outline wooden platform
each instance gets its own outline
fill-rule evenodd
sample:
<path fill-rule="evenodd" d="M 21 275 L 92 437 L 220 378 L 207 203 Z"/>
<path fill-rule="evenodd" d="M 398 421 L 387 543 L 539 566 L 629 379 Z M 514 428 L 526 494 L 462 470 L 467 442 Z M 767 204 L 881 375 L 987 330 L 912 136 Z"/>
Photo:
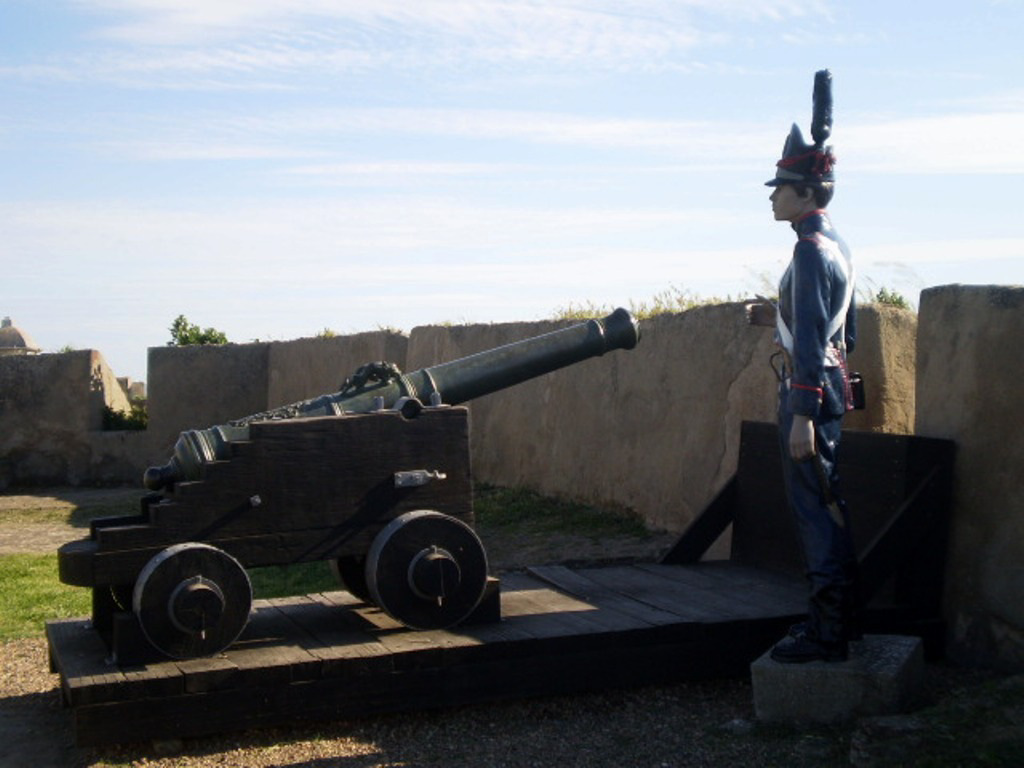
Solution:
<path fill-rule="evenodd" d="M 225 652 L 213 658 L 121 668 L 107 661 L 108 649 L 85 619 L 52 621 L 46 625 L 53 667 L 60 674 L 63 702 L 71 710 L 76 740 L 81 746 L 152 739 L 194 736 L 315 719 L 336 719 L 405 710 L 418 710 L 530 696 L 746 674 L 750 664 L 805 610 L 806 594 L 802 579 L 728 562 L 687 565 L 647 564 L 578 569 L 552 566 L 501 575 L 502 622 L 423 632 L 409 630 L 343 591 L 257 602 L 243 637 Z"/>

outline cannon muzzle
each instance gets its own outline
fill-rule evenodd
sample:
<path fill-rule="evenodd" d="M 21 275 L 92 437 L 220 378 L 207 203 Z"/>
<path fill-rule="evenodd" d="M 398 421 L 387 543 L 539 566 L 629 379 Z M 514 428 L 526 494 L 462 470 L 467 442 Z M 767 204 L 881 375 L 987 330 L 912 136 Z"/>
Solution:
<path fill-rule="evenodd" d="M 369 412 L 398 408 L 408 415 L 425 403 L 432 405 L 457 405 L 616 349 L 632 349 L 641 338 L 638 323 L 627 310 L 620 308 L 600 320 L 596 319 L 406 374 L 388 363 L 371 363 L 363 366 L 347 380 L 340 391 L 253 415 L 208 429 L 184 431 L 176 442 L 173 455 L 167 465 L 146 469 L 143 483 L 149 490 L 159 490 L 178 481 L 199 479 L 205 463 L 230 458 L 230 442 L 248 439 L 248 425 L 257 421 Z"/>

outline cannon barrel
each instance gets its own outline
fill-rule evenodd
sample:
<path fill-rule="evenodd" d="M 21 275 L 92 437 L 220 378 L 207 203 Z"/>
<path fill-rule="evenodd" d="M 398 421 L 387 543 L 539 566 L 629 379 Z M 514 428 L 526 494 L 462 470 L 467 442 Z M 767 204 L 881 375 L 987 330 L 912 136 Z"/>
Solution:
<path fill-rule="evenodd" d="M 181 433 L 168 465 L 147 468 L 143 484 L 151 490 L 158 490 L 179 481 L 200 479 L 203 464 L 230 458 L 230 442 L 247 440 L 250 422 L 369 412 L 421 403 L 456 405 L 616 349 L 632 349 L 640 339 L 639 326 L 629 311 L 619 308 L 607 316 L 485 351 L 456 360 L 404 374 L 393 365 L 374 363 L 363 366 L 345 382 L 340 391 L 292 404 L 203 430 L 191 430 Z"/>

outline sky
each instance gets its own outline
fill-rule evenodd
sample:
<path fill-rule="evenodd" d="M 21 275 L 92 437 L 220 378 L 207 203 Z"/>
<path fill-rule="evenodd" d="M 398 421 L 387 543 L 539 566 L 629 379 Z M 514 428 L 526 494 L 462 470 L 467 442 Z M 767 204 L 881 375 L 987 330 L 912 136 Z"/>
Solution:
<path fill-rule="evenodd" d="M 861 300 L 885 287 L 917 305 L 923 288 L 949 284 L 1024 284 L 1024 53 L 1024 0 L 889 2 L 696 0 L 0 0 L 0 308 L 46 352 L 97 348 L 117 375 L 145 381 L 147 349 L 167 344 L 175 317 L 222 331 L 234 342 L 279 340 L 435 324 L 541 320 L 570 308 L 636 306 L 666 295 L 737 299 L 772 291 L 792 251 L 793 231 L 773 219 L 766 186 L 792 122 L 809 135 L 814 71 L 828 67 L 833 76 L 837 192 L 829 212 L 855 254 Z"/>

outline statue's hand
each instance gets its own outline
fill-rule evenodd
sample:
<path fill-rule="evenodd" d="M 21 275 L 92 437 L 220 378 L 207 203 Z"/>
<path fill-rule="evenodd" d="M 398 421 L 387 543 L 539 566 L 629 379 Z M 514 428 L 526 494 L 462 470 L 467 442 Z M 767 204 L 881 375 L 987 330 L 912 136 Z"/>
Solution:
<path fill-rule="evenodd" d="M 745 310 L 747 321 L 751 326 L 771 327 L 775 326 L 777 309 L 775 304 L 769 300 L 761 296 L 756 296 L 756 301 L 745 304 Z"/>
<path fill-rule="evenodd" d="M 815 456 L 815 434 L 813 421 L 810 417 L 798 414 L 794 414 L 789 437 L 789 449 L 791 457 L 796 461 L 805 461 Z"/>

